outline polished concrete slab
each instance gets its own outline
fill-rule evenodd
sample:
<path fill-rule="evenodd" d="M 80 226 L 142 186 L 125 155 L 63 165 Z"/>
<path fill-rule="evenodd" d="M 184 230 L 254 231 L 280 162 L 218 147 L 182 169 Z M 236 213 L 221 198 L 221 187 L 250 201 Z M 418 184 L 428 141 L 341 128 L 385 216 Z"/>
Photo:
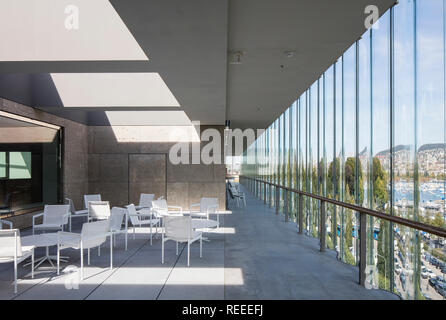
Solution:
<path fill-rule="evenodd" d="M 234 209 L 232 213 L 220 217 L 221 228 L 207 232 L 210 242 L 203 242 L 203 257 L 199 258 L 199 243 L 194 243 L 191 248 L 191 266 L 187 268 L 187 247 L 180 245 L 178 257 L 173 242 L 166 242 L 165 263 L 161 264 L 161 240 L 155 238 L 151 246 L 147 229 L 136 229 L 136 237 L 129 233 L 128 251 L 124 251 L 124 240 L 122 235 L 118 236 L 117 245 L 114 249 L 114 269 L 109 270 L 109 243 L 104 244 L 99 257 L 96 249 L 91 251 L 91 265 L 85 265 L 85 280 L 79 281 L 80 254 L 77 250 L 65 249 L 63 255 L 69 256 L 69 262 L 61 264 L 63 272 L 58 276 L 50 265 L 44 264 L 36 270 L 35 280 L 29 278 L 30 268 L 19 266 L 18 294 L 14 296 L 12 284 L 13 270 L 12 264 L 0 264 L 0 299 L 132 299 L 327 299 L 399 299 L 396 295 L 378 290 L 367 290 L 357 284 L 358 274 L 357 268 L 345 264 L 336 260 L 334 252 L 319 253 L 318 240 L 298 234 L 295 223 L 284 222 L 284 218 L 248 194 L 247 198 L 248 208 Z M 81 219 L 76 219 L 75 232 L 80 230 Z M 43 255 L 43 248 L 36 250 L 36 256 Z M 29 234 L 31 230 L 24 230 L 21 235 Z"/>

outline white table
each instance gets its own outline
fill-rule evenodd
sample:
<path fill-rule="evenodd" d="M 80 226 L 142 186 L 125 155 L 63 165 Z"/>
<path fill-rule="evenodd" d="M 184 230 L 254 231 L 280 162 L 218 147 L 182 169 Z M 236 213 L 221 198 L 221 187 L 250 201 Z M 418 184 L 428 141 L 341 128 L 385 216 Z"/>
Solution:
<path fill-rule="evenodd" d="M 189 211 L 183 211 L 184 216 L 185 215 L 189 215 L 199 217 L 206 217 L 211 215 L 215 215 L 217 216 L 217 220 L 218 226 L 217 226 L 218 228 L 220 224 L 219 219 L 220 214 L 221 215 L 232 214 L 232 211 L 228 210 L 220 210 L 215 212 L 211 212 L 208 214 L 204 212 L 197 211 L 193 211 L 187 210 Z"/>
<path fill-rule="evenodd" d="M 220 226 L 219 225 L 218 221 L 213 220 L 209 219 L 191 219 L 192 228 L 194 229 L 198 229 L 213 228 Z"/>
<path fill-rule="evenodd" d="M 58 238 L 57 237 L 57 233 L 42 233 L 44 234 L 39 234 L 21 237 L 21 242 L 23 246 L 46 247 L 46 255 L 36 260 L 35 263 L 34 268 L 36 268 L 44 262 L 47 261 L 51 264 L 52 267 L 56 267 L 55 266 L 52 261 L 57 261 L 57 256 L 51 255 L 49 253 L 49 247 L 57 245 Z M 61 256 L 59 261 L 66 262 L 68 257 L 64 257 Z M 24 264 L 29 265 L 30 263 Z"/>

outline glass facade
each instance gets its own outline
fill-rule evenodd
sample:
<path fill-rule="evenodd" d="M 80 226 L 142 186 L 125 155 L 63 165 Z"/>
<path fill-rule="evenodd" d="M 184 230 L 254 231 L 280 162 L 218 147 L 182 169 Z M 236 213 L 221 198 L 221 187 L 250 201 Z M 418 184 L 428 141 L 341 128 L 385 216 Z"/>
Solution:
<path fill-rule="evenodd" d="M 52 204 L 61 202 L 60 170 L 61 166 L 61 142 L 61 131 L 54 126 L 48 127 L 30 122 L 15 119 L 12 114 L 8 116 L 0 116 L 0 197 L 1 215 L 20 214 L 35 208 L 39 208 L 44 204 Z"/>
<path fill-rule="evenodd" d="M 380 17 L 378 25 L 368 30 L 339 57 L 245 152 L 245 158 L 262 149 L 261 157 L 256 160 L 265 166 L 242 165 L 241 175 L 254 177 L 307 192 L 381 211 L 385 213 L 446 228 L 445 197 L 446 170 L 445 143 L 446 72 L 445 55 L 446 21 L 446 2 L 442 0 L 402 0 Z M 367 266 L 371 276 L 366 279 L 370 285 L 396 293 L 405 299 L 445 299 L 444 293 L 437 283 L 444 283 L 446 268 L 446 243 L 444 239 L 368 216 L 367 221 Z M 326 206 L 326 247 L 338 251 L 338 259 L 356 266 L 359 261 L 359 217 L 356 212 L 331 205 Z M 304 228 L 308 236 L 319 237 L 319 202 L 307 197 L 303 200 Z M 297 197 L 289 194 L 290 218 L 296 222 Z M 284 195 L 280 192 L 280 207 L 282 212 Z"/>

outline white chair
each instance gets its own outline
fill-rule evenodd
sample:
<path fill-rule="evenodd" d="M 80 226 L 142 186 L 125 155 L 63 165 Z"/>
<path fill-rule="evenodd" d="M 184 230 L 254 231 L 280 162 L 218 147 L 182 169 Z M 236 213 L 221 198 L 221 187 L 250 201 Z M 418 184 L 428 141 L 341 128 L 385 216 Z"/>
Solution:
<path fill-rule="evenodd" d="M 88 209 L 88 202 L 91 201 L 102 201 L 101 196 L 100 194 L 94 194 L 92 195 L 84 195 L 84 209 Z"/>
<path fill-rule="evenodd" d="M 129 211 L 123 208 L 114 207 L 111 209 L 110 224 L 110 232 L 111 232 L 113 237 L 114 237 L 118 234 L 125 234 L 125 250 L 127 250 L 127 246 L 128 240 L 127 241 L 128 229 L 128 223 L 127 212 Z M 116 238 L 114 238 L 114 243 L 116 246 Z M 124 229 L 123 226 L 123 221 L 124 223 Z"/>
<path fill-rule="evenodd" d="M 187 251 L 187 266 L 191 265 L 190 264 L 190 246 L 194 241 L 200 240 L 200 259 L 202 256 L 202 232 L 193 230 L 190 216 L 166 216 L 163 220 L 164 228 L 166 230 L 162 234 L 162 263 L 164 263 L 164 243 L 169 240 L 172 240 L 176 242 L 176 255 L 178 255 L 178 242 L 187 243 L 188 248 Z"/>
<path fill-rule="evenodd" d="M 70 213 L 70 209 L 69 205 L 45 205 L 44 212 L 33 216 L 32 219 L 33 235 L 37 230 L 44 231 L 56 231 L 63 230 L 64 225 L 68 224 Z M 43 224 L 36 224 L 36 218 L 40 217 L 43 216 Z"/>
<path fill-rule="evenodd" d="M 178 206 L 171 206 L 167 205 L 167 201 L 164 199 L 160 199 L 152 201 L 152 209 L 156 216 L 158 217 L 171 214 L 178 215 L 178 214 L 182 215 L 182 207 Z M 174 211 L 169 212 L 169 209 L 174 209 Z"/>
<path fill-rule="evenodd" d="M 150 209 L 152 206 L 152 202 L 154 198 L 154 194 L 149 194 L 141 193 L 140 196 L 139 205 L 134 207 L 138 210 L 145 208 L 146 208 Z"/>
<path fill-rule="evenodd" d="M 111 213 L 110 206 L 108 201 L 89 201 L 88 204 L 88 222 L 92 221 L 93 220 L 108 220 L 110 217 Z"/>
<path fill-rule="evenodd" d="M 90 249 L 101 246 L 106 240 L 107 236 L 110 236 L 110 271 L 113 267 L 113 238 L 110 232 L 110 220 L 103 220 L 83 224 L 82 229 L 80 234 L 60 231 L 58 232 L 57 251 L 57 273 L 59 276 L 60 270 L 60 250 L 68 248 L 80 249 L 81 269 L 81 280 L 83 280 L 83 267 L 84 265 L 83 250 L 87 249 L 88 260 L 87 263 L 90 264 Z"/>
<path fill-rule="evenodd" d="M 152 212 L 144 213 L 136 210 L 134 204 L 131 204 L 127 206 L 126 207 L 128 211 L 127 215 L 131 222 L 133 227 L 133 232 L 134 238 L 135 240 L 135 230 L 138 225 L 141 229 L 142 226 L 147 226 L 147 224 L 150 228 L 150 243 L 152 246 L 152 234 L 153 236 L 152 228 L 155 227 L 156 229 L 156 233 L 158 232 L 159 222 L 160 224 L 160 219 L 153 216 Z"/>
<path fill-rule="evenodd" d="M 202 217 L 208 219 L 209 219 L 209 214 L 218 212 L 219 207 L 218 198 L 201 198 L 200 203 L 191 204 L 190 207 L 190 212 L 191 216 Z M 193 208 L 197 208 L 198 206 L 199 210 L 197 211 Z"/>
<path fill-rule="evenodd" d="M 88 217 L 88 209 L 78 210 L 75 209 L 74 202 L 69 198 L 65 198 L 66 203 L 68 204 L 70 208 L 69 226 L 69 230 L 71 233 L 72 227 L 72 218 L 75 217 Z"/>
<path fill-rule="evenodd" d="M 9 230 L 0 230 L 0 263 L 5 263 L 14 262 L 14 293 L 17 293 L 17 265 L 21 262 L 25 260 L 26 258 L 31 257 L 31 277 L 34 278 L 34 246 L 22 246 L 21 244 L 20 231 L 17 229 L 13 229 Z"/>

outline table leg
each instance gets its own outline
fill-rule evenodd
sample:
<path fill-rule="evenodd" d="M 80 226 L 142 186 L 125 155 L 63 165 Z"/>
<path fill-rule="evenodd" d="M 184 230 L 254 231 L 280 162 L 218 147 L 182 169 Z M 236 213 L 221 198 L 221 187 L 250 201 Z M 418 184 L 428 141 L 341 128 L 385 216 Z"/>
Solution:
<path fill-rule="evenodd" d="M 35 262 L 34 269 L 35 269 L 43 263 L 43 262 L 48 261 L 54 269 L 55 266 L 52 261 L 57 261 L 57 256 L 49 254 L 49 247 L 46 247 L 46 252 L 45 256 L 42 257 L 35 260 Z M 60 261 L 63 262 L 68 262 L 68 260 L 66 260 L 70 257 L 64 256 L 60 256 Z M 31 263 L 32 262 L 27 262 L 29 263 L 24 264 L 24 266 L 30 265 Z"/>

